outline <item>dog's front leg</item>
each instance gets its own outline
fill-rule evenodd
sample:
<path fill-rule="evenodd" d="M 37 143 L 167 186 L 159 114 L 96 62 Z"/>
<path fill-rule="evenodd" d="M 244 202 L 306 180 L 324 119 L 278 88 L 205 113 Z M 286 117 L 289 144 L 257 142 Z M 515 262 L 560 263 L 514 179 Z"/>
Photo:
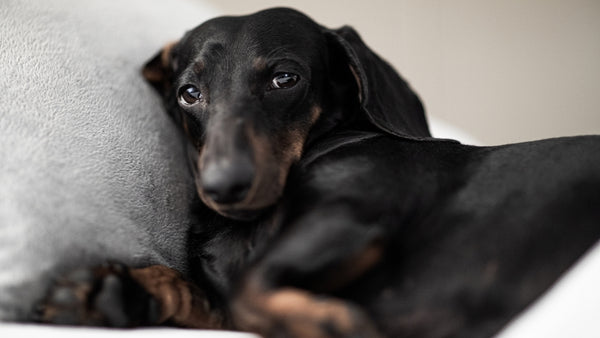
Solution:
<path fill-rule="evenodd" d="M 47 296 L 37 308 L 37 320 L 45 323 L 119 327 L 128 327 L 165 324 L 197 328 L 220 329 L 223 324 L 222 316 L 210 307 L 201 290 L 191 283 L 187 282 L 179 273 L 165 266 L 157 265 L 136 269 L 117 264 L 108 264 L 88 269 L 80 269 L 60 277 L 50 289 Z"/>
<path fill-rule="evenodd" d="M 329 206 L 313 210 L 292 221 L 289 228 L 248 273 L 233 301 L 232 306 L 234 321 L 239 328 L 256 332 L 268 337 L 379 337 L 378 330 L 362 309 L 348 301 L 327 295 L 351 282 L 378 262 L 383 253 L 383 244 L 381 238 L 381 231 L 375 226 L 363 224 L 355 220 L 348 205 Z"/>

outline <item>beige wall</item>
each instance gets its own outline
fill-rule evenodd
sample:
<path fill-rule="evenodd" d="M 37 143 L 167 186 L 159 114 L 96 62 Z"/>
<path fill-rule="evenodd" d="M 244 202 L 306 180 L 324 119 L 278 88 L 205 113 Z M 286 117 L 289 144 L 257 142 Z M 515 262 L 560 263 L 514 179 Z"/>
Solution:
<path fill-rule="evenodd" d="M 498 0 L 494 1 L 470 0 L 435 1 L 431 0 L 364 1 L 318 0 L 289 1 L 257 0 L 208 0 L 220 11 L 230 14 L 246 14 L 266 7 L 277 6 L 295 7 L 305 12 L 324 25 L 334 27 L 349 23 L 358 30 L 369 45 L 396 67 L 420 94 L 430 115 L 464 129 L 485 144 L 497 144 L 564 135 L 600 133 L 600 0 Z"/>

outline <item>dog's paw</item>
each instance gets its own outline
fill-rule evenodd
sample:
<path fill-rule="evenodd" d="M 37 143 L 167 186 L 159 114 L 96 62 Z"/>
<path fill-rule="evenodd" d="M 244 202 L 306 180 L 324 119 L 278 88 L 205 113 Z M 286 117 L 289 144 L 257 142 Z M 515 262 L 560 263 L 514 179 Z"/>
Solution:
<path fill-rule="evenodd" d="M 49 290 L 44 300 L 36 307 L 34 317 L 39 322 L 63 325 L 78 325 L 120 327 L 131 327 L 157 324 L 160 316 L 160 305 L 137 281 L 133 279 L 128 268 L 119 264 L 107 264 L 95 268 L 76 270 L 56 280 Z"/>
<path fill-rule="evenodd" d="M 325 297 L 318 297 L 308 292 L 297 289 L 290 288 L 257 294 L 244 294 L 233 304 L 234 320 L 239 328 L 258 333 L 266 337 L 298 337 L 331 338 L 335 337 L 370 338 L 376 338 L 381 336 L 377 329 L 365 313 L 357 307 L 340 299 Z"/>

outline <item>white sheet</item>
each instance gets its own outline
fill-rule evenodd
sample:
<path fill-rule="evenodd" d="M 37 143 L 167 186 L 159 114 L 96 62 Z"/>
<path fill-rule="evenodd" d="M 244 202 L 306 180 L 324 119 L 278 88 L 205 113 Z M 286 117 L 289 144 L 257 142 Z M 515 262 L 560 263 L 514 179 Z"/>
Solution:
<path fill-rule="evenodd" d="M 120 329 L 83 328 L 79 327 L 65 327 L 29 324 L 14 324 L 0 323 L 0 337 L 6 338 L 19 337 L 67 338 L 77 338 L 81 337 L 100 338 L 163 338 L 167 337 L 182 338 L 256 338 L 259 336 L 247 333 L 224 331 L 198 330 L 167 328 Z"/>

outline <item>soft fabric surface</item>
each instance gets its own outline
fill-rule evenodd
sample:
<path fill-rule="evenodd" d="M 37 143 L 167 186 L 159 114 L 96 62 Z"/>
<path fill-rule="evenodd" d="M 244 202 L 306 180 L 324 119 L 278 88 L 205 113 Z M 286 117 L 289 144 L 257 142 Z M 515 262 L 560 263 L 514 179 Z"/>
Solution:
<path fill-rule="evenodd" d="M 45 325 L 17 324 L 0 323 L 0 334 L 3 338 L 20 337 L 68 338 L 78 338 L 82 337 L 95 338 L 103 338 L 107 337 L 116 338 L 152 338 L 157 337 L 196 338 L 258 338 L 258 336 L 252 334 L 229 331 L 196 330 L 169 328 L 153 328 L 131 329 L 130 330 L 122 329 L 88 328 L 51 326 Z"/>
<path fill-rule="evenodd" d="M 181 36 L 185 30 L 215 14 L 206 6 L 184 0 L 168 1 L 131 0 L 123 1 L 85 0 L 1 0 L 0 6 L 0 173 L 0 320 L 24 320 L 34 301 L 40 297 L 54 273 L 78 266 L 89 266 L 111 259 L 137 266 L 159 262 L 185 271 L 184 254 L 189 202 L 194 193 L 182 150 L 180 133 L 163 111 L 160 101 L 140 75 L 141 66 L 165 43 Z"/>

